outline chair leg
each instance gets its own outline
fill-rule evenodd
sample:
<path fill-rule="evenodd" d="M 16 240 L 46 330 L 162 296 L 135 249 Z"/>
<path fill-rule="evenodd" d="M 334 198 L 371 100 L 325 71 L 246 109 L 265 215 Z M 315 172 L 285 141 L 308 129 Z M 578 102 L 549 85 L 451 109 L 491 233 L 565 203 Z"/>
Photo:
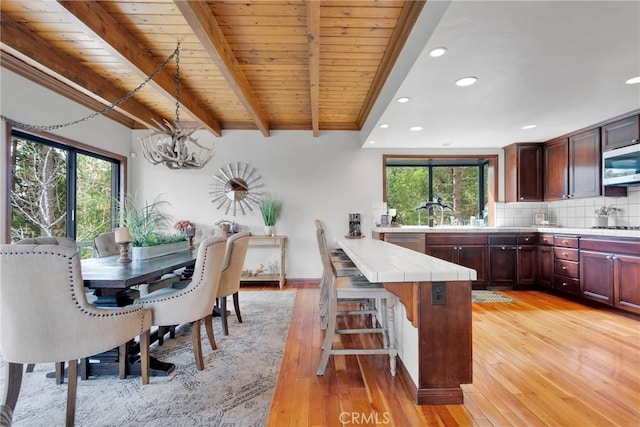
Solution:
<path fill-rule="evenodd" d="M 237 292 L 236 291 L 233 295 L 233 299 L 234 309 L 239 323 L 242 323 L 242 319 L 239 306 L 239 293 Z"/>
<path fill-rule="evenodd" d="M 13 412 L 14 411 L 19 395 L 23 373 L 23 364 L 9 362 L 5 362 L 6 370 L 6 378 L 3 404 L 9 406 Z"/>
<path fill-rule="evenodd" d="M 149 379 L 150 357 L 149 353 L 150 341 L 150 331 L 148 330 L 143 333 L 140 336 L 139 344 L 140 348 L 140 354 L 141 372 L 142 384 L 145 385 L 149 383 Z"/>
<path fill-rule="evenodd" d="M 32 373 L 34 371 L 35 365 L 36 364 L 27 364 L 26 371 L 26 373 Z"/>
<path fill-rule="evenodd" d="M 226 297 L 222 297 L 218 299 L 219 303 L 218 304 L 220 311 L 221 319 L 222 321 L 223 333 L 225 336 L 229 335 L 228 324 L 226 302 Z"/>
<path fill-rule="evenodd" d="M 337 306 L 337 301 L 329 301 L 328 312 L 327 314 L 328 318 L 326 331 L 322 347 L 323 351 L 317 372 L 318 376 L 323 376 L 332 350 L 332 346 L 336 328 Z"/>
<path fill-rule="evenodd" d="M 192 325 L 192 344 L 196 366 L 198 370 L 204 370 L 204 365 L 202 353 L 201 340 L 200 328 L 201 324 L 201 320 L 195 320 Z"/>
<path fill-rule="evenodd" d="M 207 334 L 212 350 L 216 350 L 217 349 L 217 345 L 215 340 L 213 328 L 213 315 L 209 315 L 204 318 L 205 327 Z"/>
<path fill-rule="evenodd" d="M 73 427 L 75 422 L 75 409 L 77 386 L 77 376 L 78 378 L 77 369 L 77 361 L 76 359 L 68 361 L 68 378 L 67 401 L 66 424 L 67 427 Z"/>
<path fill-rule="evenodd" d="M 127 345 L 126 343 L 119 346 L 118 350 L 119 370 L 119 378 L 121 379 L 125 379 L 127 375 Z"/>
<path fill-rule="evenodd" d="M 56 362 L 55 365 L 55 380 L 57 385 L 62 384 L 64 381 L 64 376 L 65 362 Z"/>
<path fill-rule="evenodd" d="M 87 380 L 90 374 L 90 368 L 89 359 L 90 358 L 86 357 L 80 359 L 80 378 L 83 380 Z"/>

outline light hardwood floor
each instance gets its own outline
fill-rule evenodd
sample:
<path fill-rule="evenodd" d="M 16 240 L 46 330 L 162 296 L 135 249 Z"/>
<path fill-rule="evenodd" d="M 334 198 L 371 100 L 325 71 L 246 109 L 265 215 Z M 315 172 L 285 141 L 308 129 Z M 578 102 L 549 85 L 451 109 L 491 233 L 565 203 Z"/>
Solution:
<path fill-rule="evenodd" d="M 316 376 L 322 334 L 319 328 L 317 287 L 306 284 L 298 286 L 287 285 L 286 289 L 296 288 L 297 294 L 282 364 L 267 426 L 286 426 L 390 425 L 395 426 L 546 426 L 640 426 L 640 321 L 635 318 L 593 308 L 542 292 L 532 291 L 503 292 L 519 302 L 473 304 L 473 384 L 463 385 L 464 405 L 416 406 L 398 377 L 390 377 L 387 357 L 381 356 L 332 356 L 324 376 Z M 341 336 L 343 345 L 367 345 L 366 340 Z"/>

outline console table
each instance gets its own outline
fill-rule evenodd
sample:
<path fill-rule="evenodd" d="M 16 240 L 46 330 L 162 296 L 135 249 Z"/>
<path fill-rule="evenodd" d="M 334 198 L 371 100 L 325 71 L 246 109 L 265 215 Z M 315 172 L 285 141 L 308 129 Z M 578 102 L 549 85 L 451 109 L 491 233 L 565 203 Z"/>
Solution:
<path fill-rule="evenodd" d="M 249 246 L 277 246 L 280 250 L 280 268 L 278 274 L 259 274 L 255 276 L 242 276 L 240 281 L 278 281 L 280 289 L 282 289 L 285 283 L 285 275 L 286 271 L 285 264 L 285 257 L 287 236 L 283 235 L 268 236 L 252 235 L 249 242 Z"/>

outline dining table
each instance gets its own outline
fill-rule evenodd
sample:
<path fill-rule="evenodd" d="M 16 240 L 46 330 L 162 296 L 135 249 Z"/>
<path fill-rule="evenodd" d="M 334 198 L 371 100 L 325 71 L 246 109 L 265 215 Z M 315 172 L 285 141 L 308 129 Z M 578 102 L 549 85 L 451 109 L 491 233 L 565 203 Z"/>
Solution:
<path fill-rule="evenodd" d="M 166 274 L 171 273 L 179 269 L 184 268 L 183 276 L 186 280 L 192 274 L 197 255 L 197 250 L 187 250 L 162 256 L 140 260 L 134 259 L 130 262 L 126 263 L 119 262 L 119 255 L 96 258 L 81 259 L 81 269 L 84 286 L 93 290 L 96 300 L 92 303 L 99 307 L 112 307 L 130 305 L 137 296 L 137 292 L 131 288 L 155 280 Z M 118 360 L 118 348 L 89 358 L 95 363 L 90 363 L 86 359 L 82 361 L 80 370 L 82 379 L 87 379 L 89 375 L 110 374 L 119 371 L 119 363 L 125 363 L 127 374 L 135 375 L 140 373 L 139 356 L 139 344 L 132 340 L 127 346 L 127 361 Z M 174 364 L 163 362 L 154 357 L 150 357 L 150 375 L 161 376 L 169 375 L 175 368 Z M 152 341 L 158 338 L 158 334 L 156 330 L 152 334 Z"/>

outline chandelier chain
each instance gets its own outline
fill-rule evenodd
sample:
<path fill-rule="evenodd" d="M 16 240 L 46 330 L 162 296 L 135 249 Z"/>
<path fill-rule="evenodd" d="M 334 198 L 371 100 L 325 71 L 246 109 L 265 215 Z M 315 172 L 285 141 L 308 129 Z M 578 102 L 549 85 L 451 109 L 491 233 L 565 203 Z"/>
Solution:
<path fill-rule="evenodd" d="M 73 125 L 87 121 L 95 117 L 106 113 L 129 99 L 141 90 L 148 82 L 152 80 L 161 72 L 165 69 L 171 60 L 175 57 L 177 65 L 176 66 L 176 121 L 179 117 L 178 107 L 179 105 L 179 86 L 178 82 L 179 76 L 178 64 L 179 50 L 180 42 L 177 47 L 153 73 L 149 76 L 138 86 L 130 92 L 126 94 L 122 97 L 100 110 L 80 119 L 62 124 L 41 126 L 42 125 L 32 125 L 19 122 L 0 114 L 0 119 L 7 122 L 13 126 L 26 130 L 37 131 L 46 131 L 55 130 Z"/>
<path fill-rule="evenodd" d="M 180 86 L 179 81 L 180 73 L 179 75 L 180 64 L 180 60 L 179 56 L 180 50 L 180 43 L 178 42 L 175 52 L 176 64 L 175 76 L 176 98 L 176 125 L 180 122 L 179 116 L 180 102 Z"/>

